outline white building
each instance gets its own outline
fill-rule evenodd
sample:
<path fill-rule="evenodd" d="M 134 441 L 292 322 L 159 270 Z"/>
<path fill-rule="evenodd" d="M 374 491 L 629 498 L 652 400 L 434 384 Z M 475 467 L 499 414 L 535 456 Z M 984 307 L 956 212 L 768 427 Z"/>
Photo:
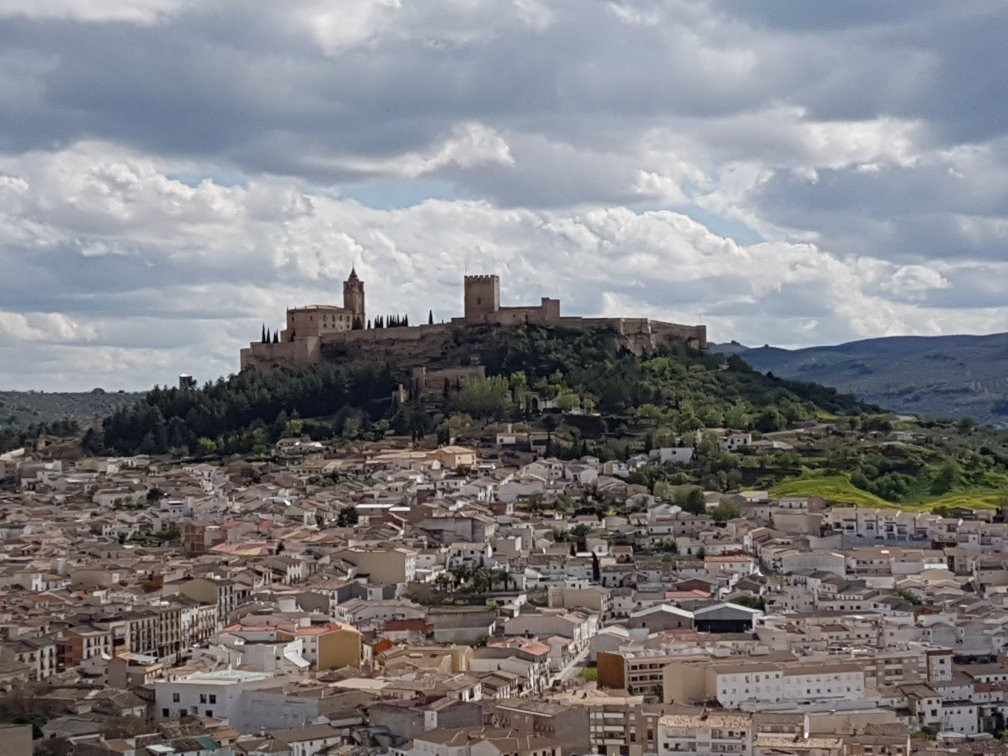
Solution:
<path fill-rule="evenodd" d="M 242 716 L 242 695 L 245 690 L 277 684 L 278 678 L 268 673 L 227 669 L 208 672 L 200 672 L 183 679 L 158 681 L 154 682 L 155 694 L 155 714 L 158 719 L 177 719 L 185 715 L 202 716 L 227 719 L 233 728 L 242 731 L 244 723 Z"/>
<path fill-rule="evenodd" d="M 865 692 L 864 673 L 856 663 L 832 663 L 817 661 L 758 664 L 748 663 L 714 668 L 716 699 L 725 708 L 752 708 L 767 704 L 784 703 L 821 702 L 825 700 L 862 700 Z"/>

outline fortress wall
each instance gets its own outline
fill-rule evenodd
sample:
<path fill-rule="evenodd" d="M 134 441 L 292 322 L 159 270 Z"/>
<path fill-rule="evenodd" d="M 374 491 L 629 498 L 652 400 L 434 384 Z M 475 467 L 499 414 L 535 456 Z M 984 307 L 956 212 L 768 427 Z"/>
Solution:
<path fill-rule="evenodd" d="M 539 306 L 514 307 L 503 307 L 495 314 L 498 318 L 497 322 L 502 325 L 511 325 L 525 323 L 531 323 L 539 325 L 556 325 L 560 320 L 560 305 L 559 300 L 542 298 Z"/>
<path fill-rule="evenodd" d="M 669 323 L 642 318 L 601 318 L 561 317 L 558 324 L 563 327 L 580 329 L 597 328 L 609 328 L 621 335 L 644 335 L 660 341 L 679 341 L 704 350 L 707 346 L 706 326 L 702 325 L 693 326 Z"/>
<path fill-rule="evenodd" d="M 603 328 L 612 330 L 617 333 L 622 333 L 621 326 L 621 319 L 617 318 L 588 318 L 577 316 L 568 316 L 560 318 L 558 323 L 561 327 L 582 330 L 586 330 L 594 328 Z"/>
<path fill-rule="evenodd" d="M 436 324 L 430 325 L 426 325 L 353 330 L 325 335 L 324 340 L 328 343 L 360 344 L 365 342 L 370 343 L 393 341 L 417 341 L 428 335 L 447 333 L 451 328 L 446 324 Z"/>
<path fill-rule="evenodd" d="M 430 369 L 423 367 L 418 367 L 413 369 L 413 377 L 417 380 L 443 382 L 446 377 L 451 381 L 472 378 L 485 378 L 485 365 L 472 365 L 449 368 L 437 369 Z"/>
<path fill-rule="evenodd" d="M 319 356 L 319 339 L 315 337 L 307 337 L 293 342 L 265 343 L 253 342 L 246 348 L 241 350 L 240 357 L 241 370 L 252 368 L 262 365 L 282 364 L 302 366 L 317 363 Z"/>
<path fill-rule="evenodd" d="M 423 394 L 431 394 L 443 391 L 446 379 L 451 387 L 458 387 L 467 380 L 485 378 L 485 366 L 481 365 L 468 366 L 430 370 L 423 367 L 414 368 L 412 374 L 414 385 L 417 391 Z"/>
<path fill-rule="evenodd" d="M 705 325 L 698 325 L 692 326 L 668 323 L 659 321 L 651 321 L 652 332 L 660 339 L 681 341 L 700 349 L 707 349 L 707 330 Z"/>
<path fill-rule="evenodd" d="M 651 335 L 651 322 L 646 318 L 619 318 L 619 332 L 623 335 Z"/>
<path fill-rule="evenodd" d="M 528 324 L 547 326 L 557 324 L 561 321 L 559 300 L 554 300 L 543 298 L 540 305 L 536 306 L 514 307 L 502 307 L 492 311 L 468 311 L 464 318 L 453 318 L 451 322 L 455 325 L 476 324 L 483 324 L 503 326 L 514 326 Z"/>

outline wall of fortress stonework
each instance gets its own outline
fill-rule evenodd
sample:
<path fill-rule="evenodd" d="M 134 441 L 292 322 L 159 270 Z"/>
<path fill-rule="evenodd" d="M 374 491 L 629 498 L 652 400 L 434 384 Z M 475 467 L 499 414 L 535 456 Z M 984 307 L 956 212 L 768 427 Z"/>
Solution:
<path fill-rule="evenodd" d="M 303 366 L 314 364 L 322 360 L 323 345 L 357 347 L 371 343 L 377 352 L 395 353 L 401 345 L 406 353 L 416 352 L 415 357 L 422 357 L 427 347 L 448 337 L 457 329 L 483 324 L 510 327 L 526 324 L 580 330 L 604 328 L 631 339 L 636 352 L 665 343 L 682 343 L 698 349 L 707 349 L 706 325 L 692 326 L 668 323 L 641 318 L 604 318 L 562 317 L 540 307 L 502 308 L 494 313 L 481 314 L 478 320 L 455 318 L 449 323 L 401 327 L 340 331 L 275 343 L 253 342 L 240 353 L 240 369 L 286 365 Z"/>
<path fill-rule="evenodd" d="M 558 325 L 565 328 L 585 329 L 601 327 L 610 329 L 622 336 L 633 336 L 650 337 L 654 345 L 671 342 L 682 343 L 697 349 L 707 349 L 706 325 L 697 325 L 693 326 L 669 323 L 643 318 L 587 318 L 571 316 L 560 318 Z"/>
<path fill-rule="evenodd" d="M 315 337 L 306 337 L 291 341 L 282 341 L 278 343 L 267 343 L 253 342 L 247 347 L 240 350 L 240 370 L 263 366 L 284 365 L 304 366 L 319 362 L 321 338 Z"/>
<path fill-rule="evenodd" d="M 481 324 L 505 326 L 530 325 L 550 326 L 556 325 L 561 321 L 559 300 L 546 298 L 542 298 L 539 306 L 510 307 L 500 307 L 490 310 L 478 310 L 475 306 L 467 309 L 467 316 L 453 318 L 450 322 L 454 325 L 464 325 Z"/>
<path fill-rule="evenodd" d="M 414 343 L 435 336 L 446 336 L 451 333 L 452 326 L 447 324 L 424 325 L 338 331 L 325 333 L 318 337 L 298 337 L 293 341 L 274 343 L 253 342 L 240 353 L 240 370 L 258 367 L 267 367 L 284 365 L 303 366 L 317 363 L 321 360 L 322 345 L 354 346 L 366 343 L 385 348 Z"/>

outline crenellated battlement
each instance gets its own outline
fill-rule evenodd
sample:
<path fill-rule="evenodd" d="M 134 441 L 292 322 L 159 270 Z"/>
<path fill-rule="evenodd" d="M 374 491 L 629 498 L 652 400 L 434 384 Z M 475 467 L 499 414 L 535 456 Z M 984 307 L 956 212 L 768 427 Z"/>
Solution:
<path fill-rule="evenodd" d="M 316 305 L 288 308 L 287 327 L 269 341 L 267 331 L 263 341 L 253 343 L 241 351 L 241 370 L 273 365 L 304 365 L 371 352 L 389 357 L 400 356 L 419 365 L 440 348 L 433 345 L 451 337 L 452 333 L 475 326 L 515 327 L 525 325 L 574 329 L 607 328 L 628 341 L 636 352 L 651 349 L 662 343 L 681 343 L 699 349 L 707 349 L 706 327 L 674 324 L 640 318 L 589 318 L 561 316 L 559 299 L 543 298 L 534 306 L 502 307 L 500 303 L 500 277 L 494 274 L 464 275 L 464 316 L 451 319 L 449 323 L 385 328 L 368 328 L 364 322 L 364 298 L 363 285 L 353 271 L 344 286 L 344 306 Z"/>

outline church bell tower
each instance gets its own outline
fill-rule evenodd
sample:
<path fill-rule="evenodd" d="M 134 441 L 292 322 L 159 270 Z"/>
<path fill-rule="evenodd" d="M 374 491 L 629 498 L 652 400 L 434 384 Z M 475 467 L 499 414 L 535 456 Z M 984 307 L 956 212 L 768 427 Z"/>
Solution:
<path fill-rule="evenodd" d="M 365 296 L 363 283 L 358 277 L 353 267 L 348 278 L 344 281 L 343 288 L 343 305 L 344 309 L 351 311 L 355 319 L 362 324 L 365 322 Z"/>

